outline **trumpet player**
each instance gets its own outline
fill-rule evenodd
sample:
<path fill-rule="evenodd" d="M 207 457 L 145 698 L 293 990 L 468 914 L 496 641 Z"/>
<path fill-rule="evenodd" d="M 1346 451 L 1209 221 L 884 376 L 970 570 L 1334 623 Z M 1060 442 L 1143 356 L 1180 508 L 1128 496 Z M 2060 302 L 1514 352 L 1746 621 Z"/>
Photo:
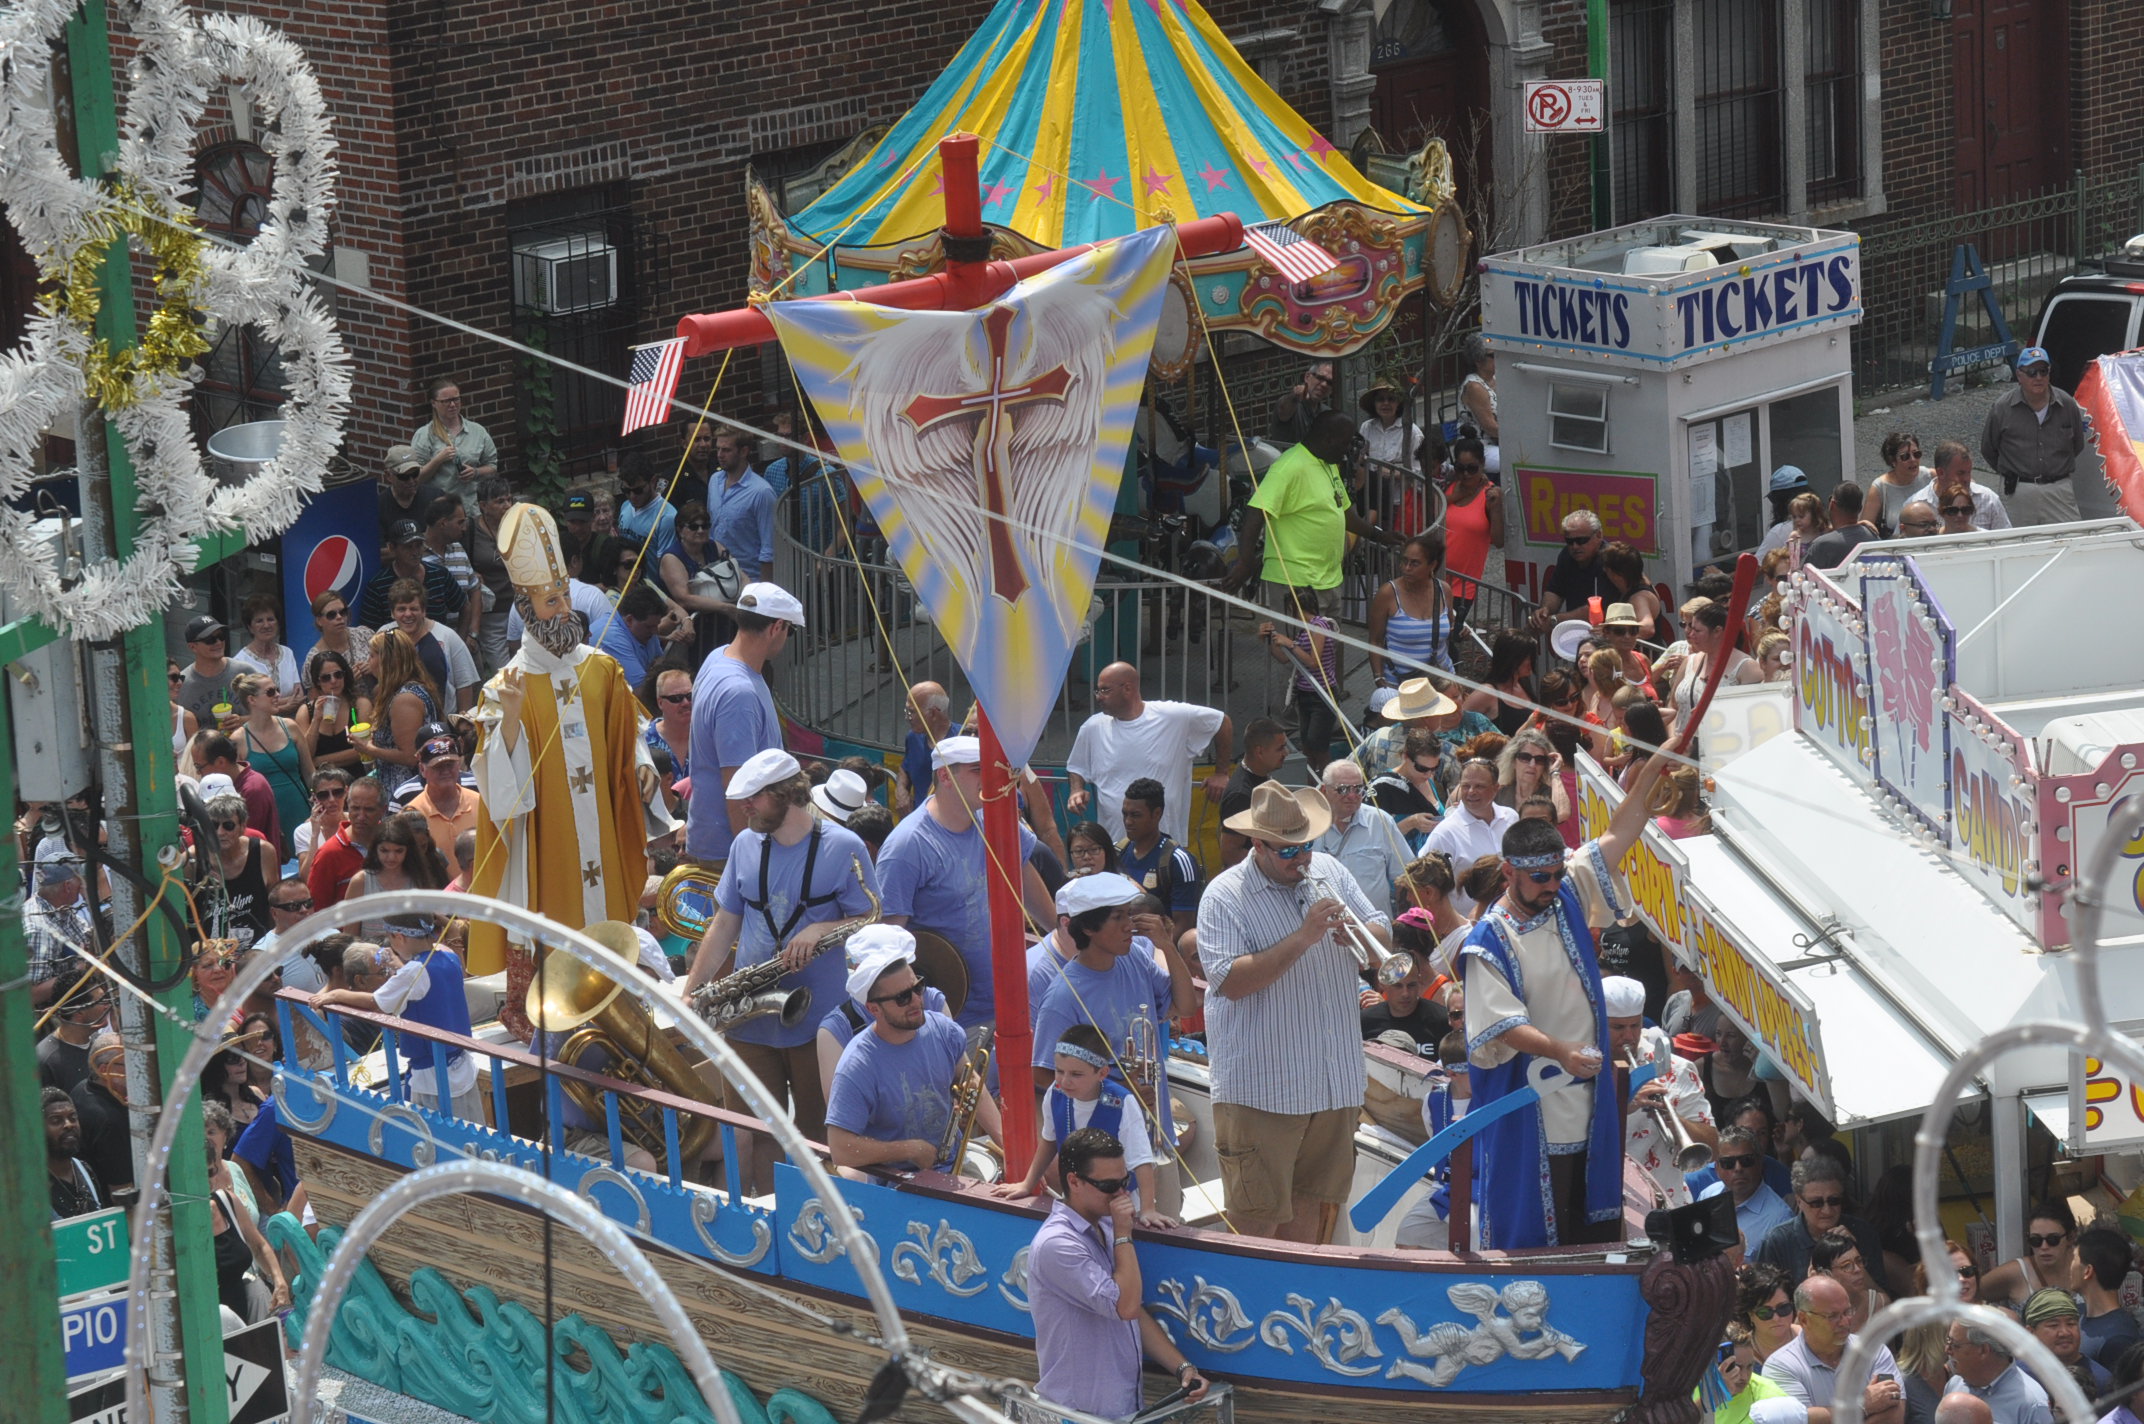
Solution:
<path fill-rule="evenodd" d="M 749 757 L 731 777 L 726 794 L 746 822 L 734 840 L 714 897 L 717 907 L 697 947 L 686 983 L 686 994 L 732 972 L 780 958 L 787 971 L 778 982 L 780 991 L 808 988 L 818 1009 L 786 1026 L 769 1014 L 730 1029 L 731 1044 L 772 1093 L 789 1097 L 798 1128 L 814 1142 L 824 1139 L 826 1098 L 812 1038 L 823 1012 L 842 997 L 846 968 L 842 954 L 817 954 L 822 937 L 869 914 L 878 889 L 869 853 L 854 832 L 812 814 L 811 781 L 792 754 L 771 747 Z M 773 1151 L 766 1139 L 755 1138 L 745 1167 L 754 1193 L 767 1189 Z M 725 1104 L 735 1111 L 751 1111 L 735 1088 L 725 1083 Z"/>
<path fill-rule="evenodd" d="M 936 1166 L 953 1108 L 953 1089 L 967 1054 L 967 1035 L 950 1016 L 925 1009 L 925 988 L 914 967 L 915 938 L 899 926 L 876 924 L 857 931 L 848 944 L 858 963 L 845 982 L 848 995 L 871 1022 L 844 1050 L 828 1094 L 826 1138 L 836 1167 L 857 1180 L 867 1179 L 863 1169 L 920 1170 Z M 975 1122 L 1002 1149 L 1002 1132 L 996 1101 L 985 1091 L 977 1103 Z"/>
<path fill-rule="evenodd" d="M 1655 1074 L 1630 1096 L 1626 1121 L 1626 1154 L 1653 1179 L 1666 1207 L 1686 1206 L 1692 1199 L 1678 1156 L 1679 1145 L 1664 1132 L 1660 1112 L 1672 1112 L 1690 1141 L 1716 1151 L 1720 1137 L 1694 1064 L 1677 1056 L 1664 1030 L 1643 1024 L 1645 987 L 1638 980 L 1612 975 L 1601 981 L 1609 1032 L 1610 1059 L 1617 1065 L 1628 1065 L 1635 1072 L 1649 1066 Z"/>

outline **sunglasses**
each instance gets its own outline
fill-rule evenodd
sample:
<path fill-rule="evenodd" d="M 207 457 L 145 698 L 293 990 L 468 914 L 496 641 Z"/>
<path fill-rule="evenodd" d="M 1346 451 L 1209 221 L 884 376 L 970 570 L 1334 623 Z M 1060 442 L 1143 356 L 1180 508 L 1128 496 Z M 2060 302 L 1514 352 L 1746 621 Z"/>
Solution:
<path fill-rule="evenodd" d="M 1482 472 L 1484 466 L 1476 462 L 1454 462 L 1454 472 L 1461 474 L 1473 474 Z"/>
<path fill-rule="evenodd" d="M 1113 1197 L 1124 1190 L 1132 1179 L 1129 1175 L 1111 1178 L 1099 1178 L 1078 1174 L 1092 1186 L 1104 1195 Z"/>
<path fill-rule="evenodd" d="M 326 668 L 319 671 L 316 675 L 316 681 L 322 682 L 332 679 L 340 681 L 346 676 L 340 668 Z"/>
<path fill-rule="evenodd" d="M 167 675 L 169 682 L 174 685 L 183 683 L 184 679 L 184 674 L 179 672 L 172 672 Z"/>
<path fill-rule="evenodd" d="M 1763 1305 L 1752 1307 L 1750 1313 L 1753 1318 L 1759 1320 L 1770 1320 L 1791 1317 L 1795 1312 L 1790 1304 L 1777 1306 Z"/>
<path fill-rule="evenodd" d="M 2067 1233 L 2041 1234 L 2027 1232 L 2025 1242 L 2029 1248 L 2053 1247 L 2058 1246 L 2066 1239 Z"/>
<path fill-rule="evenodd" d="M 316 801 L 339 801 L 344 799 L 346 794 L 346 788 L 340 787 L 319 790 L 314 793 Z"/>
<path fill-rule="evenodd" d="M 347 618 L 347 608 L 342 607 L 325 610 L 320 615 L 322 619 L 330 621 L 342 620 Z"/>
<path fill-rule="evenodd" d="M 1411 762 L 1412 769 L 1418 774 L 1425 775 L 1431 775 L 1436 769 L 1436 763 Z"/>
<path fill-rule="evenodd" d="M 1520 753 L 1515 756 L 1516 761 L 1532 764 L 1543 765 L 1549 764 L 1552 759 L 1549 755 Z"/>
<path fill-rule="evenodd" d="M 217 831 L 239 831 L 244 829 L 246 823 L 242 820 L 214 820 L 211 824 Z"/>
<path fill-rule="evenodd" d="M 705 531 L 711 529 L 711 523 L 707 521 L 692 521 L 679 524 L 679 528 L 690 531 Z"/>
<path fill-rule="evenodd" d="M 1762 1159 L 1759 1154 L 1752 1153 L 1719 1157 L 1716 1162 L 1718 1169 L 1730 1170 L 1756 1167 Z"/>
<path fill-rule="evenodd" d="M 419 472 L 415 471 L 396 472 L 392 478 L 397 482 L 410 482 L 416 480 Z"/>
<path fill-rule="evenodd" d="M 1816 1197 L 1804 1195 L 1801 1199 L 1805 1206 L 1819 1210 L 1841 1208 L 1846 1204 L 1846 1198 L 1842 1195 L 1823 1197 Z"/>
<path fill-rule="evenodd" d="M 1899 455 L 1899 459 L 1918 459 L 1922 453 L 1921 449 L 1917 447 L 1913 447 L 1900 450 Z"/>
<path fill-rule="evenodd" d="M 1308 843 L 1269 847 L 1275 856 L 1285 862 L 1292 862 L 1311 852 L 1312 846 Z"/>
<path fill-rule="evenodd" d="M 1565 546 L 1574 547 L 1581 546 L 1592 542 L 1595 536 L 1589 534 L 1578 536 L 1565 536 L 1564 540 Z"/>
<path fill-rule="evenodd" d="M 1975 512 L 1975 506 L 1969 502 L 1959 504 L 1947 504 L 1941 507 L 1941 512 L 1948 515 L 1969 516 Z"/>
<path fill-rule="evenodd" d="M 1347 784 L 1330 787 L 1329 790 L 1336 795 L 1360 797 L 1365 794 L 1367 787 L 1361 784 Z"/>
<path fill-rule="evenodd" d="M 657 699 L 663 703 L 672 705 L 685 703 L 691 701 L 693 695 L 690 691 L 682 693 L 660 694 Z"/>
<path fill-rule="evenodd" d="M 921 982 L 899 992 L 887 995 L 870 997 L 866 1002 L 878 1004 L 891 1003 L 904 1005 L 908 1004 L 924 991 L 924 986 Z"/>
<path fill-rule="evenodd" d="M 280 912 L 291 913 L 299 913 L 309 911 L 314 908 L 315 902 L 311 897 L 301 900 L 270 904 L 272 909 Z"/>
<path fill-rule="evenodd" d="M 1528 880 L 1537 885 L 1546 885 L 1562 881 L 1566 874 L 1566 867 L 1558 867 L 1541 870 L 1531 870 L 1522 872 Z"/>

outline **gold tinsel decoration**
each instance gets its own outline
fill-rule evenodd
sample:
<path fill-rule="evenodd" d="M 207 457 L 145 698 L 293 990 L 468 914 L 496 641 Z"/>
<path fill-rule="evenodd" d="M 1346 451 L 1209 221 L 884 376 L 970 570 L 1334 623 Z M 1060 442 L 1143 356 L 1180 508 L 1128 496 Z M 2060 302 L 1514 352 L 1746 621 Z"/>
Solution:
<path fill-rule="evenodd" d="M 153 262 L 158 305 L 132 347 L 114 352 L 107 338 L 96 340 L 84 365 L 85 394 L 109 412 L 136 405 L 141 393 L 180 373 L 209 348 L 200 313 L 206 281 L 205 242 L 190 215 L 123 181 L 113 186 L 110 203 L 99 206 L 90 220 L 92 233 L 74 249 L 64 284 L 52 301 L 56 315 L 91 331 L 101 308 L 105 257 L 113 241 L 123 237 L 139 243 Z"/>

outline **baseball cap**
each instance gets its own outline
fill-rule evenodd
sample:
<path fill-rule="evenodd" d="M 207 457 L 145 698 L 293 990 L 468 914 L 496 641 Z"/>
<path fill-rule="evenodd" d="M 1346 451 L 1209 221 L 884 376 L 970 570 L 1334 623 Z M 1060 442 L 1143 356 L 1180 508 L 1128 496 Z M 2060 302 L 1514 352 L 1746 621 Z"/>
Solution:
<path fill-rule="evenodd" d="M 2036 365 L 2051 365 L 2050 355 L 2044 347 L 2032 346 L 2021 350 L 2014 364 L 2014 370 L 2020 371 Z"/>
<path fill-rule="evenodd" d="M 845 985 L 850 998 L 861 1008 L 867 1003 L 871 988 L 881 976 L 900 963 L 913 963 L 915 944 L 914 936 L 903 928 L 882 923 L 864 926 L 851 936 L 846 951 L 854 964 Z"/>
<path fill-rule="evenodd" d="M 389 531 L 388 542 L 394 546 L 423 541 L 423 531 L 415 521 L 404 519 L 394 522 Z"/>
<path fill-rule="evenodd" d="M 580 491 L 569 494 L 564 501 L 563 509 L 566 516 L 571 518 L 577 515 L 593 515 L 594 503 L 591 493 Z"/>
<path fill-rule="evenodd" d="M 952 765 L 979 765 L 981 760 L 980 743 L 978 737 L 967 735 L 954 735 L 941 740 L 934 746 L 932 754 L 932 770 L 939 770 Z"/>
<path fill-rule="evenodd" d="M 805 615 L 801 603 L 793 594 L 770 582 L 756 582 L 745 585 L 739 593 L 736 606 L 739 610 L 754 613 L 767 618 L 786 622 L 798 627 L 805 627 Z"/>
<path fill-rule="evenodd" d="M 1055 907 L 1060 914 L 1074 917 L 1096 909 L 1112 908 L 1131 903 L 1145 894 L 1139 884 L 1121 873 L 1103 871 L 1069 878 L 1058 890 L 1055 897 Z"/>
<path fill-rule="evenodd" d="M 63 839 L 55 835 L 43 838 L 35 850 L 35 866 L 40 884 L 57 884 L 81 875 L 82 859 Z"/>
<path fill-rule="evenodd" d="M 225 773 L 212 773 L 201 778 L 199 785 L 201 798 L 205 801 L 210 800 L 220 795 L 238 795 L 233 777 Z"/>
<path fill-rule="evenodd" d="M 1769 479 L 1768 492 L 1774 494 L 1809 488 L 1810 483 L 1805 473 L 1798 467 L 1791 465 L 1782 465 L 1773 471 Z"/>
<path fill-rule="evenodd" d="M 195 618 L 187 626 L 185 633 L 185 641 L 192 643 L 227 637 L 227 631 L 224 624 L 212 617 L 204 615 Z"/>
<path fill-rule="evenodd" d="M 412 446 L 404 444 L 389 447 L 385 456 L 386 463 L 391 472 L 400 473 L 421 469 L 422 465 Z"/>
<path fill-rule="evenodd" d="M 427 764 L 443 758 L 460 755 L 459 743 L 450 737 L 439 737 L 422 743 L 419 752 L 420 765 Z"/>
<path fill-rule="evenodd" d="M 779 748 L 768 748 L 757 752 L 738 768 L 731 781 L 726 794 L 729 800 L 744 800 L 769 786 L 797 775 L 802 768 L 794 756 Z"/>

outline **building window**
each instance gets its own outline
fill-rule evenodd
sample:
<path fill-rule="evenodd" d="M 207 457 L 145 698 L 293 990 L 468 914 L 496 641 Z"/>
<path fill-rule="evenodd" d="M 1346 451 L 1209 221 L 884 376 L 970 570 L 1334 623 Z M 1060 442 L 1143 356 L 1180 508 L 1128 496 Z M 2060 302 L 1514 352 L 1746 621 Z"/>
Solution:
<path fill-rule="evenodd" d="M 630 210 L 626 184 L 610 184 L 508 204 L 506 269 L 518 336 L 530 346 L 599 372 L 624 373 L 629 342 L 639 338 L 640 293 L 660 287 L 648 280 L 656 244 Z M 529 367 L 520 388 L 522 430 L 540 430 L 546 443 L 563 453 L 585 452 L 615 439 L 624 397 L 618 388 L 561 366 Z"/>
<path fill-rule="evenodd" d="M 1611 73 L 1613 182 L 1615 219 L 1673 211 L 1675 204 L 1672 59 L 1675 0 L 1638 0 L 1618 6 L 1611 16 Z"/>
<path fill-rule="evenodd" d="M 1608 454 L 1608 387 L 1590 383 L 1561 383 L 1552 381 L 1549 385 L 1550 440 L 1553 446 L 1592 453 Z"/>
<path fill-rule="evenodd" d="M 1615 222 L 1626 223 L 1674 212 L 1769 220 L 1872 198 L 1875 157 L 1867 152 L 1870 99 L 1861 81 L 1875 62 L 1864 0 L 1611 0 L 1611 142 L 1614 166 Z"/>
<path fill-rule="evenodd" d="M 200 363 L 204 374 L 189 403 L 196 436 L 202 440 L 229 426 L 277 418 L 286 395 L 279 350 L 255 327 L 246 323 L 224 322 L 214 345 Z M 206 150 L 197 161 L 198 191 L 196 213 L 205 231 L 243 243 L 252 241 L 265 217 L 272 192 L 273 162 L 264 150 L 248 141 L 233 141 Z"/>

